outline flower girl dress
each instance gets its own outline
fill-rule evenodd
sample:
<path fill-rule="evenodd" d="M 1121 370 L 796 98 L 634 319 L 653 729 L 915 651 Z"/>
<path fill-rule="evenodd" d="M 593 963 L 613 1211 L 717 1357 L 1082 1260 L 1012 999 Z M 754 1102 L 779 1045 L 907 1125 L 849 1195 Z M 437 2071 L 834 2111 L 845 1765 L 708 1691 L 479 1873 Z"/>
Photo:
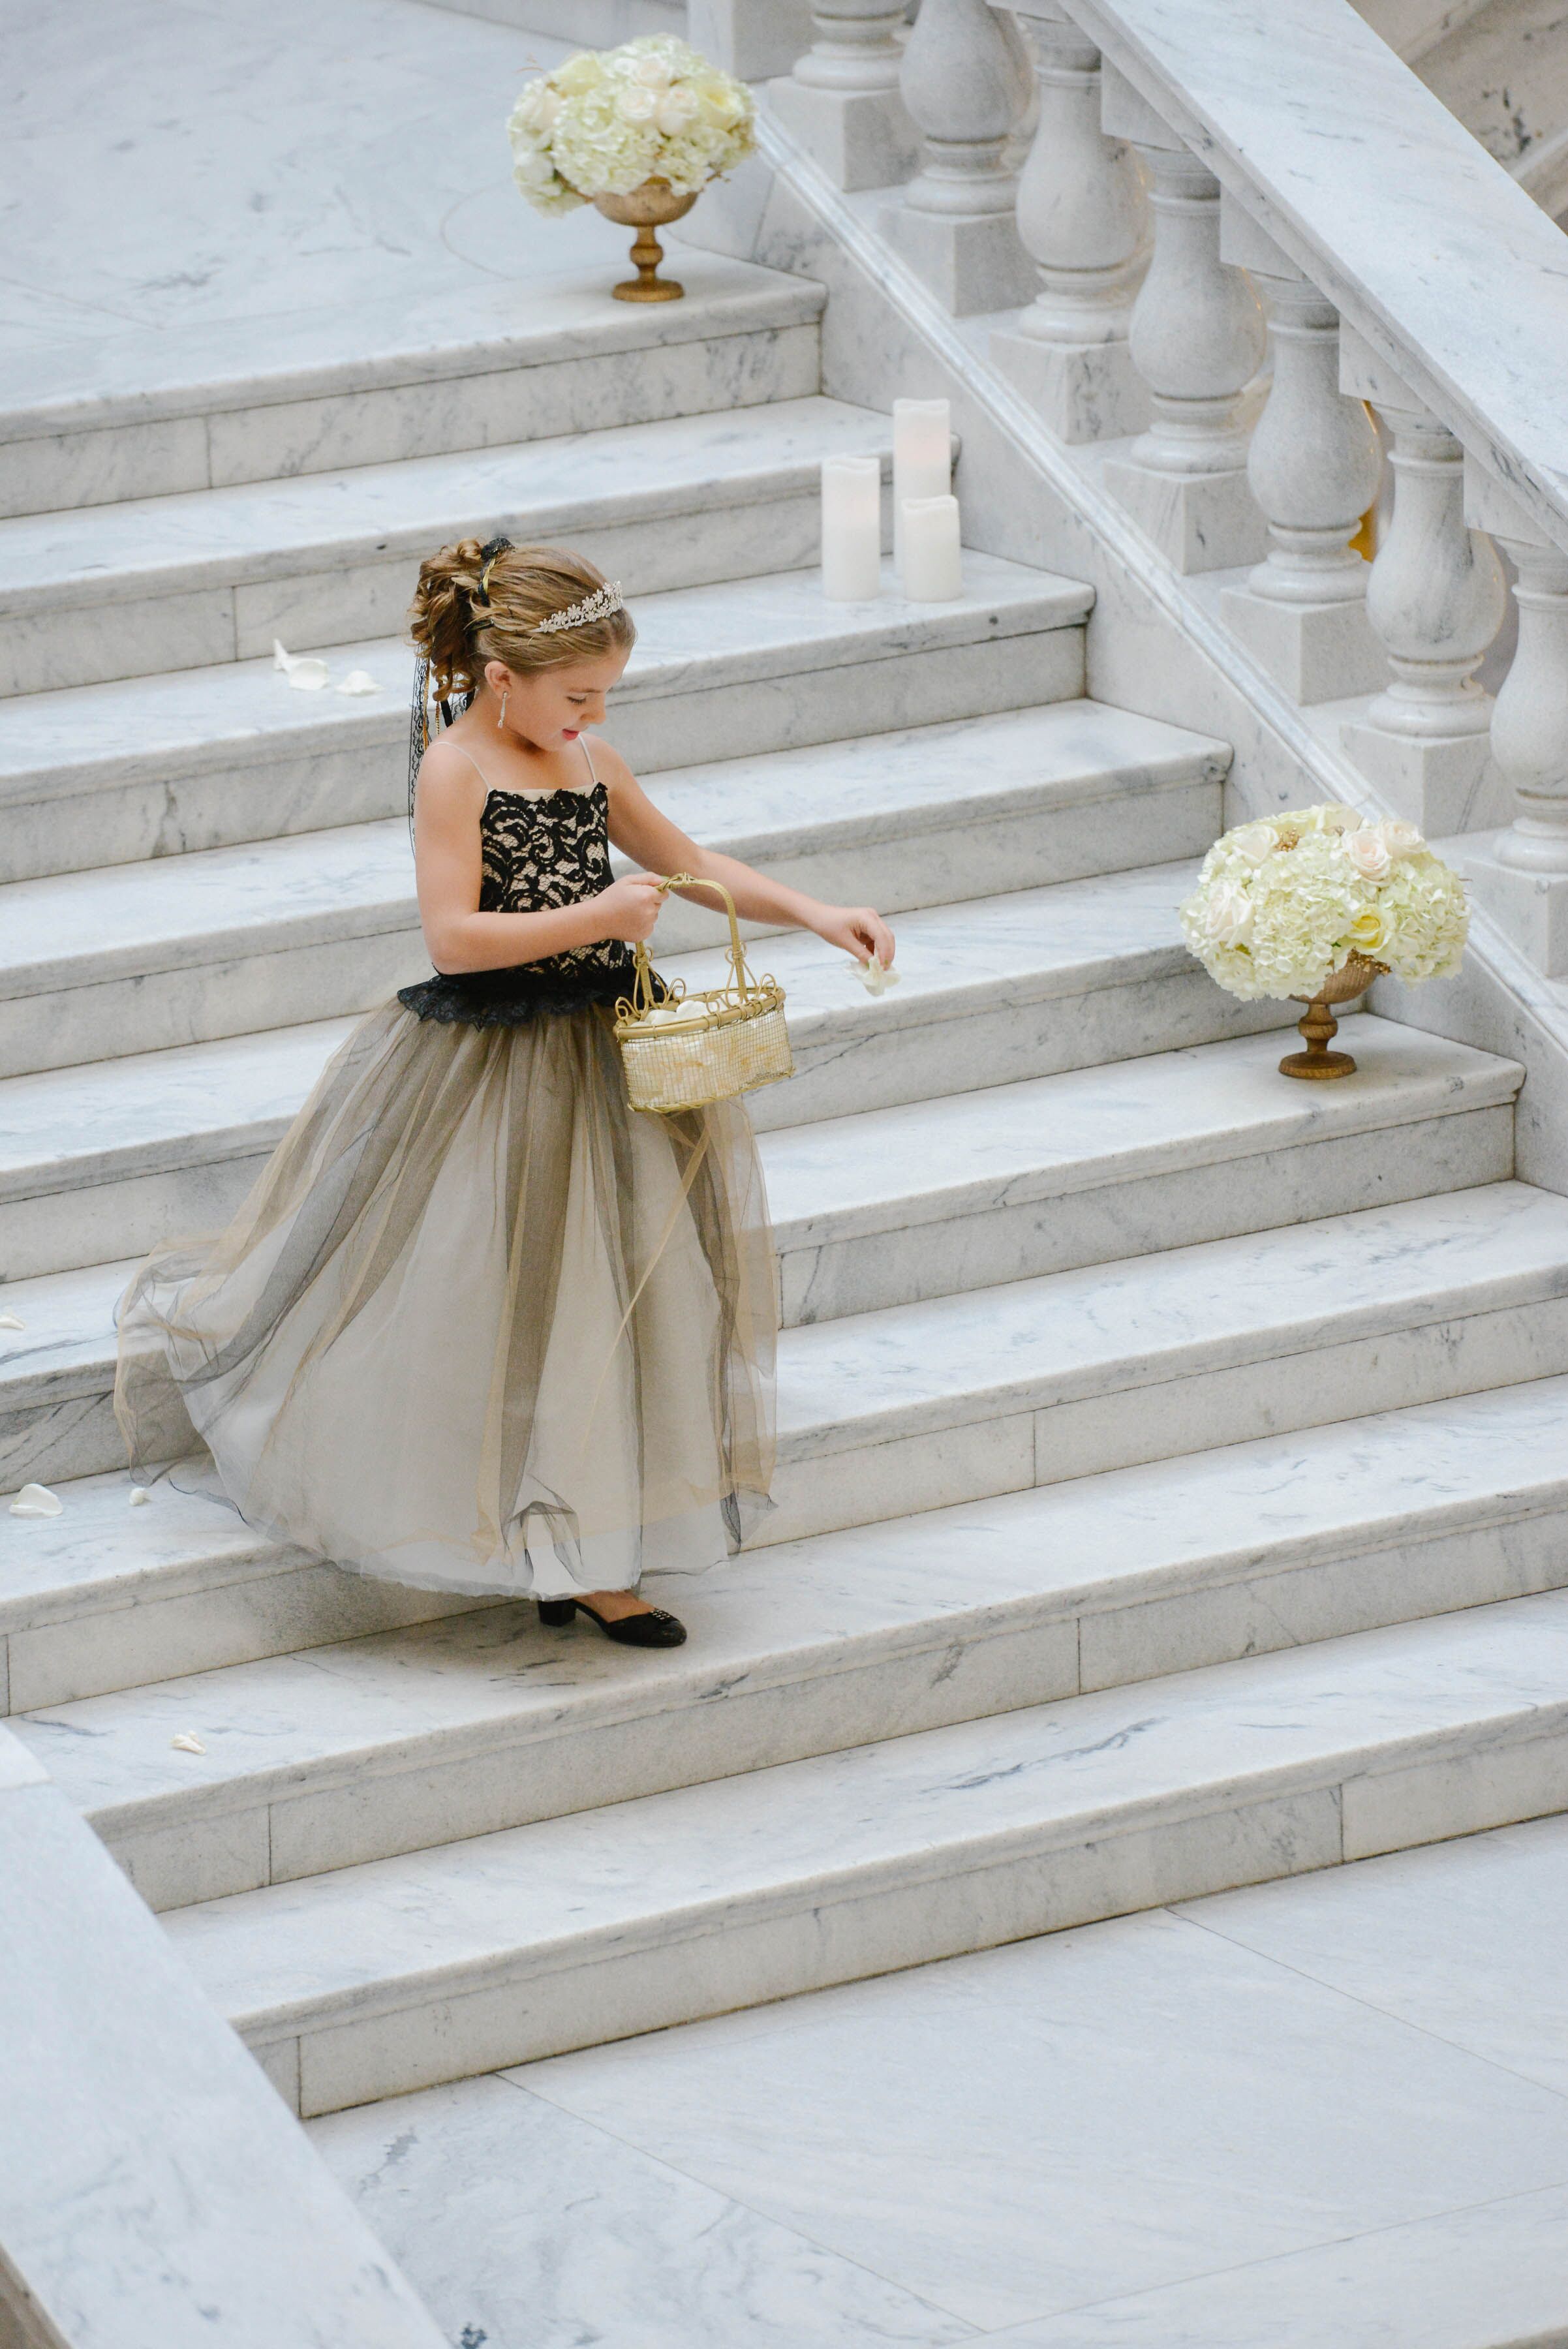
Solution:
<path fill-rule="evenodd" d="M 763 1190 L 748 1115 L 736 1102 L 667 1118 L 630 1111 L 608 1008 L 630 988 L 632 949 L 612 940 L 507 969 L 430 978 L 365 1017 L 337 1052 L 237 1215 L 219 1237 L 167 1242 L 141 1265 L 120 1304 L 116 1410 L 136 1475 L 209 1450 L 223 1491 L 249 1523 L 361 1573 L 451 1592 L 557 1598 L 634 1586 L 641 1571 L 711 1565 L 739 1541 L 742 1506 L 766 1495 L 771 1472 L 774 1273 Z M 489 789 L 482 818 L 483 910 L 533 911 L 569 905 L 610 885 L 607 794 L 589 757 L 586 786 L 533 794 Z"/>

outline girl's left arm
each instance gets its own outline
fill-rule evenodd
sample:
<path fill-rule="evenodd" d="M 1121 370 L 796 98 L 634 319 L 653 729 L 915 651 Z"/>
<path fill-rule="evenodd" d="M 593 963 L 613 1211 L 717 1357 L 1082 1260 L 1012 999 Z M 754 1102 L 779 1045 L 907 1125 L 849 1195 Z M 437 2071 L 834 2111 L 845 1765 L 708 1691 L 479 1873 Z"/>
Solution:
<path fill-rule="evenodd" d="M 740 861 L 700 847 L 653 804 L 620 757 L 596 738 L 596 761 L 608 788 L 608 829 L 613 843 L 644 870 L 667 874 L 681 871 L 723 883 L 732 895 L 739 915 L 747 920 L 806 928 L 862 963 L 873 957 L 886 968 L 894 961 L 895 943 L 892 932 L 873 907 L 830 905 L 771 879 Z M 684 890 L 676 893 L 713 911 L 716 901 L 706 892 Z"/>

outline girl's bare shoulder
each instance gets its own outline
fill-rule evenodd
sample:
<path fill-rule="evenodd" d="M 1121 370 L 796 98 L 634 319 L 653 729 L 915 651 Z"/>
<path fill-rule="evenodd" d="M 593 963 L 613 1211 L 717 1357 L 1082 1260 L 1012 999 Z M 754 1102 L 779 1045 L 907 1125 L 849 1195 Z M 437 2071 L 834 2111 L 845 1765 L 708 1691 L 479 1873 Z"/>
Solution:
<path fill-rule="evenodd" d="M 419 769 L 416 786 L 418 802 L 432 813 L 468 812 L 483 802 L 485 792 L 484 781 L 471 758 L 446 734 L 433 740 L 425 751 Z"/>

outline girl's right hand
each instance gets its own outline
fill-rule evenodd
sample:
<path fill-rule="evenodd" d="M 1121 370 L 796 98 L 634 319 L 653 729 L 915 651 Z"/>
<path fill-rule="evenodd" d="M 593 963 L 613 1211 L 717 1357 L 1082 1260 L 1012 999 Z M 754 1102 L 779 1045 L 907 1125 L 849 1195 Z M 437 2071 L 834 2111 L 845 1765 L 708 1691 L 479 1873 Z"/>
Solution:
<path fill-rule="evenodd" d="M 662 904 L 661 876 L 639 872 L 621 878 L 591 899 L 599 918 L 598 936 L 638 943 L 648 938 L 653 932 Z"/>

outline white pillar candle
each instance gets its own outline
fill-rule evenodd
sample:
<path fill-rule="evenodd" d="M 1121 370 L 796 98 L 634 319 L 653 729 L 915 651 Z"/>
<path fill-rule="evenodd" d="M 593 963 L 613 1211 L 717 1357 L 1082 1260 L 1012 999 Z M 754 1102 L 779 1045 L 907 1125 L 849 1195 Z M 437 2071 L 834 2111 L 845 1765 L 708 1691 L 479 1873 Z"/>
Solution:
<path fill-rule="evenodd" d="M 874 599 L 880 590 L 881 519 L 881 460 L 875 456 L 841 456 L 824 459 L 821 470 L 822 518 L 821 554 L 823 595 L 828 600 L 855 602 Z"/>
<path fill-rule="evenodd" d="M 902 571 L 902 508 L 907 501 L 947 494 L 950 487 L 950 409 L 947 399 L 897 398 L 894 402 L 894 469 L 895 564 Z"/>
<path fill-rule="evenodd" d="M 951 494 L 907 500 L 902 506 L 903 595 L 912 601 L 958 600 L 962 595 L 959 502 Z"/>

